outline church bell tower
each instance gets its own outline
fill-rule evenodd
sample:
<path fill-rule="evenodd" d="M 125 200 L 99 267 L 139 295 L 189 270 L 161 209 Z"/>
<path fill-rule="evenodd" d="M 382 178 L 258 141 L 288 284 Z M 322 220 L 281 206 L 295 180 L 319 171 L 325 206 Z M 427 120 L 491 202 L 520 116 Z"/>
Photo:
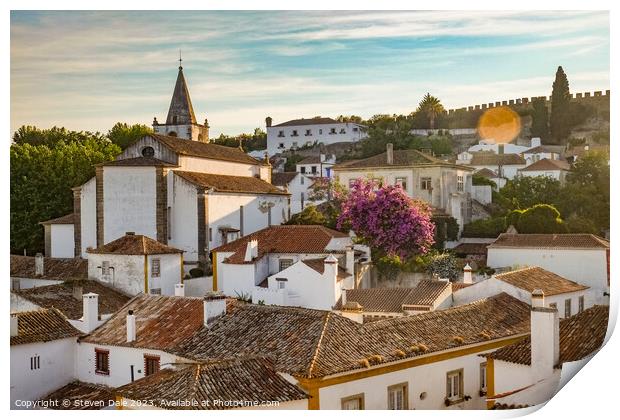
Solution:
<path fill-rule="evenodd" d="M 178 74 L 165 124 L 159 123 L 155 117 L 153 121 L 153 129 L 155 133 L 165 135 L 177 137 L 189 140 L 204 142 L 209 142 L 209 127 L 207 118 L 202 125 L 197 123 L 190 97 L 188 86 L 184 76 L 181 56 L 179 60 Z"/>

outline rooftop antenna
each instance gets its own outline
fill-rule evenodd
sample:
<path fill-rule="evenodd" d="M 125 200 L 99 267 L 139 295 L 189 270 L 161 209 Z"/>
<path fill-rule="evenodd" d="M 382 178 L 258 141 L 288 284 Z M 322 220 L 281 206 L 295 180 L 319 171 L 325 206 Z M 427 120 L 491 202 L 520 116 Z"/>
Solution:
<path fill-rule="evenodd" d="M 182 60 L 181 49 L 179 49 L 179 69 L 182 69 Z"/>

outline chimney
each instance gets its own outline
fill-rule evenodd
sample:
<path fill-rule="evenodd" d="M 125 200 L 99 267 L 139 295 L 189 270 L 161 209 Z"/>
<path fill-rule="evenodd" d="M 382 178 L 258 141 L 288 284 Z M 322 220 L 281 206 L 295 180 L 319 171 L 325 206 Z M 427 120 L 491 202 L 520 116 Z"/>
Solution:
<path fill-rule="evenodd" d="M 531 301 L 531 366 L 535 381 L 542 380 L 551 376 L 555 367 L 559 361 L 559 316 L 556 308 L 545 307 L 545 298 L 542 290 L 537 289 L 532 292 Z"/>
<path fill-rule="evenodd" d="M 341 304 L 343 308 L 347 303 L 347 289 L 345 289 L 343 288 L 341 292 Z"/>
<path fill-rule="evenodd" d="M 354 257 L 354 247 L 351 245 L 346 247 L 345 260 L 346 269 L 347 273 L 351 274 L 352 276 L 354 273 L 354 264 L 355 266 Z"/>
<path fill-rule="evenodd" d="M 127 334 L 127 341 L 128 343 L 132 342 L 136 340 L 136 324 L 135 315 L 133 314 L 133 310 L 129 310 L 128 313 L 126 320 Z"/>
<path fill-rule="evenodd" d="M 253 240 L 252 243 L 252 257 L 254 258 L 258 257 L 258 240 Z"/>
<path fill-rule="evenodd" d="M 184 285 L 185 284 L 175 284 L 175 296 L 185 297 L 183 296 L 185 296 Z"/>
<path fill-rule="evenodd" d="M 324 270 L 323 274 L 328 280 L 333 280 L 334 284 L 337 282 L 338 270 L 338 259 L 334 255 L 330 254 L 329 256 L 324 259 Z"/>
<path fill-rule="evenodd" d="M 320 156 L 320 163 L 322 163 L 326 161 L 326 155 L 323 153 L 321 153 Z"/>
<path fill-rule="evenodd" d="M 83 308 L 83 315 L 82 320 L 84 324 L 84 329 L 87 333 L 93 330 L 97 327 L 99 315 L 98 312 L 98 294 L 92 293 L 82 294 Z"/>
<path fill-rule="evenodd" d="M 83 296 L 83 286 L 73 285 L 73 289 L 72 294 L 74 299 L 78 300 L 82 300 Z"/>
<path fill-rule="evenodd" d="M 464 274 L 463 279 L 463 283 L 466 284 L 471 284 L 473 283 L 472 276 L 472 269 L 470 265 L 468 264 L 466 264 L 466 265 L 463 269 Z"/>
<path fill-rule="evenodd" d="M 387 155 L 387 163 L 388 165 L 392 165 L 393 163 L 393 144 L 391 143 L 387 143 L 386 147 Z"/>
<path fill-rule="evenodd" d="M 355 322 L 362 324 L 363 322 L 363 307 L 357 302 L 348 302 L 342 305 L 340 312 L 341 316 L 345 317 Z"/>
<path fill-rule="evenodd" d="M 37 253 L 35 256 L 35 276 L 43 276 L 44 274 L 44 257 L 42 253 Z"/>
<path fill-rule="evenodd" d="M 135 232 L 133 231 L 127 231 L 125 234 L 125 235 L 130 236 L 134 236 L 135 234 Z"/>
<path fill-rule="evenodd" d="M 221 316 L 226 314 L 226 298 L 223 293 L 217 292 L 207 292 L 204 298 L 203 309 L 203 314 L 204 326 L 206 327 L 210 325 L 211 321 Z"/>
<path fill-rule="evenodd" d="M 18 314 L 16 313 L 12 313 L 14 314 L 10 314 L 10 336 L 13 337 L 18 336 Z"/>
<path fill-rule="evenodd" d="M 258 256 L 258 241 L 256 240 L 251 240 L 247 242 L 246 246 L 246 250 L 244 260 L 245 262 L 249 262 L 251 261 Z"/>
<path fill-rule="evenodd" d="M 265 120 L 266 124 L 266 127 L 271 127 L 272 125 L 272 118 L 268 116 L 268 118 L 267 116 Z"/>
<path fill-rule="evenodd" d="M 541 138 L 539 137 L 533 137 L 531 140 L 531 145 L 529 145 L 533 148 L 541 145 Z"/>

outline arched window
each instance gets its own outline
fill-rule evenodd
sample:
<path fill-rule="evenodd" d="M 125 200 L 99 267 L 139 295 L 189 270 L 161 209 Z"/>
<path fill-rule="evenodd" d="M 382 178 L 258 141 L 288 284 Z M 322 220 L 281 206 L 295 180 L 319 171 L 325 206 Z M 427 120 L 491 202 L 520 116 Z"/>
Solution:
<path fill-rule="evenodd" d="M 170 131 L 170 133 L 169 131 L 167 135 L 169 136 L 176 137 L 177 137 L 177 133 L 174 131 Z"/>
<path fill-rule="evenodd" d="M 149 158 L 154 156 L 155 152 L 153 147 L 149 146 L 142 148 L 142 156 L 145 157 Z"/>

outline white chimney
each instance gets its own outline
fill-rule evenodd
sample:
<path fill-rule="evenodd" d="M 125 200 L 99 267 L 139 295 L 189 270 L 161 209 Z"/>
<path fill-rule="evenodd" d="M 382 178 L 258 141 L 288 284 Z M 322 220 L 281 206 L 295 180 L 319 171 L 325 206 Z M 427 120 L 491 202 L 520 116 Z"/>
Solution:
<path fill-rule="evenodd" d="M 387 163 L 388 165 L 392 165 L 393 163 L 393 144 L 391 143 L 387 143 L 386 147 Z"/>
<path fill-rule="evenodd" d="M 135 315 L 133 314 L 133 310 L 129 310 L 126 318 L 127 336 L 127 341 L 128 343 L 132 342 L 136 340 L 136 324 Z"/>
<path fill-rule="evenodd" d="M 210 325 L 210 322 L 219 317 L 226 314 L 226 298 L 222 293 L 218 292 L 209 292 L 204 296 L 203 311 L 203 316 L 204 326 L 206 327 Z"/>
<path fill-rule="evenodd" d="M 83 286 L 73 285 L 72 296 L 77 300 L 82 300 L 83 298 Z"/>
<path fill-rule="evenodd" d="M 531 148 L 536 147 L 541 145 L 541 138 L 539 137 L 533 137 L 531 140 Z"/>
<path fill-rule="evenodd" d="M 345 289 L 343 288 L 341 292 L 341 306 L 344 307 L 347 303 L 347 289 Z"/>
<path fill-rule="evenodd" d="M 355 263 L 354 258 L 354 247 L 352 246 L 348 246 L 346 247 L 345 260 L 346 270 L 348 274 L 354 274 L 354 267 Z"/>
<path fill-rule="evenodd" d="M 322 153 L 320 155 L 320 162 L 322 163 L 326 161 L 326 155 Z"/>
<path fill-rule="evenodd" d="M 338 259 L 334 255 L 330 254 L 329 256 L 324 259 L 324 269 L 323 276 L 332 281 L 336 284 L 337 280 L 338 272 Z"/>
<path fill-rule="evenodd" d="M 95 329 L 98 323 L 98 294 L 92 293 L 82 294 L 83 306 L 83 315 L 82 319 L 84 324 L 84 329 L 86 332 L 90 332 Z"/>
<path fill-rule="evenodd" d="M 252 254 L 253 258 L 257 258 L 258 256 L 258 240 L 253 240 L 252 243 Z"/>
<path fill-rule="evenodd" d="M 43 254 L 39 253 L 38 252 L 35 256 L 35 276 L 43 276 L 44 274 L 44 258 Z"/>
<path fill-rule="evenodd" d="M 185 284 L 175 284 L 175 296 L 185 297 L 183 296 L 185 296 L 184 285 Z"/>
<path fill-rule="evenodd" d="M 18 336 L 18 315 L 19 314 L 15 313 L 14 314 L 10 314 L 10 336 L 13 337 Z"/>
<path fill-rule="evenodd" d="M 559 316 L 556 308 L 545 307 L 545 300 L 543 290 L 537 289 L 532 292 L 531 321 L 531 366 L 533 375 L 536 382 L 550 377 L 553 373 L 554 368 L 559 361 Z"/>
<path fill-rule="evenodd" d="M 250 262 L 254 257 L 255 259 L 258 255 L 258 241 L 256 240 L 250 240 L 246 245 L 246 250 L 244 260 L 246 262 Z"/>
<path fill-rule="evenodd" d="M 465 264 L 467 265 L 463 268 L 464 275 L 463 279 L 463 283 L 468 284 L 469 284 L 473 283 L 472 276 L 472 269 L 470 265 L 469 264 Z"/>

